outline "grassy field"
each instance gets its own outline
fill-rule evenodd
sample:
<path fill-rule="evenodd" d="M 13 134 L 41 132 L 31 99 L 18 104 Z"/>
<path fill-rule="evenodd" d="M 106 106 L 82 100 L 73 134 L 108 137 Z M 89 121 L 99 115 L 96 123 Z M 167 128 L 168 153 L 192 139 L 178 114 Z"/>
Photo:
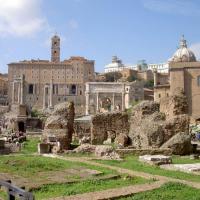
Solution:
<path fill-rule="evenodd" d="M 137 156 L 127 156 L 124 161 L 115 161 L 117 160 L 105 161 L 100 160 L 96 161 L 98 162 L 110 165 L 117 166 L 131 170 L 144 172 L 152 174 L 165 176 L 174 178 L 178 179 L 187 180 L 198 182 L 200 182 L 200 176 L 182 172 L 178 171 L 173 171 L 161 169 L 161 168 L 157 166 L 153 166 L 143 163 L 139 161 Z M 191 160 L 187 157 L 174 156 L 173 159 L 173 163 L 175 164 L 200 162 L 198 159 L 198 161 L 194 160 Z"/>
<path fill-rule="evenodd" d="M 61 196 L 67 196 L 71 195 L 80 194 L 88 192 L 98 191 L 113 188 L 119 188 L 125 186 L 137 184 L 141 184 L 147 182 L 147 181 L 141 178 L 128 178 L 122 177 L 118 179 L 100 180 L 90 180 L 72 184 L 60 184 L 46 185 L 36 190 L 32 190 L 35 195 L 36 199 L 40 199 Z"/>
<path fill-rule="evenodd" d="M 150 191 L 137 194 L 134 195 L 130 197 L 117 199 L 120 200 L 200 200 L 200 190 L 181 184 L 177 183 L 168 183 L 164 185 L 161 188 Z"/>
<path fill-rule="evenodd" d="M 48 184 L 41 185 L 34 189 L 32 191 L 36 197 L 36 199 L 44 199 L 42 198 L 61 196 L 76 194 L 93 191 L 103 190 L 103 189 L 120 187 L 135 184 L 150 182 L 144 179 L 137 177 L 133 177 L 131 178 L 125 175 L 118 176 L 118 178 L 104 179 L 106 180 L 100 178 L 104 176 L 115 175 L 120 175 L 115 171 L 104 168 L 77 162 L 72 162 L 58 159 L 54 158 L 49 158 L 40 156 L 22 155 L 12 155 L 8 156 L 0 156 L 0 173 L 7 173 L 13 176 L 19 176 L 25 178 L 29 181 L 33 181 L 36 182 L 41 179 L 40 173 L 43 173 L 51 175 L 56 171 L 56 175 L 60 171 L 68 169 L 79 169 L 80 168 L 96 170 L 101 172 L 101 174 L 97 176 L 89 177 L 82 181 L 81 180 L 77 173 L 71 178 L 77 182 L 71 183 L 56 183 L 52 184 L 50 180 Z M 44 179 L 48 179 L 48 177 L 44 176 Z M 4 195 L 1 191 L 0 195 Z"/>

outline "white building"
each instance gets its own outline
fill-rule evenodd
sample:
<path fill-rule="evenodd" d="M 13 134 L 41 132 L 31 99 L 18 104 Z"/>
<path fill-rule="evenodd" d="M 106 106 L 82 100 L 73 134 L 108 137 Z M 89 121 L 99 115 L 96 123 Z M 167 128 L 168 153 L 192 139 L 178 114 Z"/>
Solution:
<path fill-rule="evenodd" d="M 169 69 L 169 65 L 166 61 L 166 63 L 150 64 L 148 64 L 148 69 L 154 71 L 152 70 L 157 69 L 157 72 L 162 73 L 168 73 Z"/>
<path fill-rule="evenodd" d="M 105 73 L 112 72 L 122 71 L 124 69 L 124 65 L 123 65 L 121 60 L 119 60 L 117 56 L 113 56 L 112 59 L 112 63 L 111 63 L 107 65 L 106 65 L 104 69 Z"/>
<path fill-rule="evenodd" d="M 166 63 L 150 64 L 146 64 L 145 60 L 142 60 L 138 61 L 138 63 L 134 65 L 129 65 L 123 64 L 121 60 L 116 56 L 113 56 L 112 59 L 112 63 L 109 64 L 104 67 L 104 71 L 105 73 L 112 72 L 118 72 L 123 70 L 124 69 L 140 70 L 144 71 L 147 70 L 151 70 L 158 69 L 156 70 L 160 73 L 168 73 L 169 67 L 167 61 Z"/>

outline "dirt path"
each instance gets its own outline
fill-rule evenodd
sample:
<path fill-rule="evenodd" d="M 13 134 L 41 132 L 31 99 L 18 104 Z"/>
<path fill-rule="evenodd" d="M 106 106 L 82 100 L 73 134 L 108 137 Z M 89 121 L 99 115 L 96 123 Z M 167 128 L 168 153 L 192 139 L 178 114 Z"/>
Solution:
<path fill-rule="evenodd" d="M 158 181 L 146 184 L 130 186 L 126 187 L 119 188 L 100 191 L 70 196 L 64 197 L 51 198 L 50 200 L 54 200 L 52 199 L 59 200 L 100 200 L 113 199 L 119 197 L 127 196 L 133 194 L 146 191 L 151 190 L 158 188 L 164 184 L 164 183 L 171 182 L 175 182 L 182 183 L 195 188 L 200 189 L 200 183 L 196 182 L 189 181 L 172 178 L 158 175 L 153 175 L 148 173 L 135 171 L 118 167 L 100 163 L 94 162 L 96 161 L 91 160 L 91 158 L 78 157 L 64 157 L 56 155 L 55 155 L 46 154 L 42 156 L 57 158 L 64 160 L 84 163 L 96 166 L 107 168 L 112 170 L 116 170 L 118 172 L 124 174 L 122 173 L 128 174 L 132 176 L 136 176 L 148 179 L 153 179 Z"/>
<path fill-rule="evenodd" d="M 139 185 L 130 186 L 119 188 L 111 189 L 100 191 L 92 192 L 81 194 L 71 196 L 52 198 L 48 200 L 106 200 L 111 199 L 128 196 L 134 194 L 141 192 L 147 191 L 159 188 L 160 187 L 165 183 L 167 182 L 163 181 L 157 181 L 152 183 Z"/>

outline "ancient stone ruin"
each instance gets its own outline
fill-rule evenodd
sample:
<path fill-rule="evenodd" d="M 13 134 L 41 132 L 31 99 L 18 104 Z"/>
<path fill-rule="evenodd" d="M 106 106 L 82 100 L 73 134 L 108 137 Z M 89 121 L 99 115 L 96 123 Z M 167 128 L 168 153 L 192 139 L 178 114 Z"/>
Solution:
<path fill-rule="evenodd" d="M 93 116 L 91 120 L 91 143 L 94 144 L 104 144 L 102 143 L 107 140 L 111 141 L 107 143 L 110 143 L 115 142 L 113 141 L 124 143 L 121 145 L 126 145 L 128 144 L 128 140 L 124 139 L 124 137 L 126 138 L 129 129 L 128 114 L 124 112 L 107 112 L 109 113 L 104 113 L 98 114 Z"/>
<path fill-rule="evenodd" d="M 181 155 L 188 154 L 192 153 L 191 137 L 189 133 L 189 125 L 190 121 L 187 112 L 187 102 L 185 96 L 181 93 L 177 93 L 177 95 L 171 96 L 162 100 L 160 104 L 152 101 L 144 101 L 133 108 L 130 120 L 130 130 L 128 135 L 131 139 L 132 146 L 137 149 L 148 148 L 156 148 L 165 149 L 170 148 L 173 154 L 177 154 Z"/>
<path fill-rule="evenodd" d="M 54 110 L 47 119 L 45 123 L 45 125 L 42 136 L 42 141 L 40 145 L 39 143 L 39 152 L 42 153 L 47 153 L 51 152 L 56 153 L 60 151 L 69 149 L 70 148 L 70 144 L 72 140 L 73 129 L 74 123 L 74 117 L 75 113 L 74 108 L 74 104 L 71 102 L 65 102 L 55 106 Z"/>

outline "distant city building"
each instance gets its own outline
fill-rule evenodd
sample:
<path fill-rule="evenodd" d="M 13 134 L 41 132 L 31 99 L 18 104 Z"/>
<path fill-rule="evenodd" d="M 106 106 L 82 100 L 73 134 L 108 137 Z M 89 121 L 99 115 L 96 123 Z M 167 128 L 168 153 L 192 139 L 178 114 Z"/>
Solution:
<path fill-rule="evenodd" d="M 168 62 L 164 63 L 152 64 L 148 64 L 148 69 L 154 71 L 156 68 L 157 72 L 162 73 L 168 73 L 169 71 L 169 66 Z"/>
<path fill-rule="evenodd" d="M 51 54 L 51 61 L 47 60 L 38 60 L 22 61 L 8 64 L 9 93 L 9 101 L 10 105 L 15 104 L 26 104 L 29 108 L 44 109 L 51 108 L 56 104 L 60 103 L 64 101 L 74 101 L 76 108 L 76 113 L 80 114 L 85 112 L 85 83 L 90 81 L 94 81 L 94 60 L 88 60 L 82 57 L 72 57 L 68 60 L 60 61 L 60 37 L 56 35 L 52 37 Z"/>
<path fill-rule="evenodd" d="M 121 60 L 119 60 L 117 56 L 113 56 L 112 59 L 112 63 L 109 64 L 105 66 L 105 71 L 104 69 L 105 73 L 111 72 L 115 72 L 122 71 L 124 69 L 124 65 L 123 65 Z"/>
<path fill-rule="evenodd" d="M 112 72 L 119 72 L 125 69 L 128 69 L 142 71 L 149 70 L 154 71 L 156 68 L 159 73 L 168 73 L 169 69 L 169 67 L 168 63 L 149 64 L 147 64 L 145 60 L 139 60 L 137 64 L 132 65 L 128 64 L 123 64 L 121 60 L 116 56 L 113 56 L 112 61 L 113 62 L 105 66 L 104 71 L 105 73 Z"/>

